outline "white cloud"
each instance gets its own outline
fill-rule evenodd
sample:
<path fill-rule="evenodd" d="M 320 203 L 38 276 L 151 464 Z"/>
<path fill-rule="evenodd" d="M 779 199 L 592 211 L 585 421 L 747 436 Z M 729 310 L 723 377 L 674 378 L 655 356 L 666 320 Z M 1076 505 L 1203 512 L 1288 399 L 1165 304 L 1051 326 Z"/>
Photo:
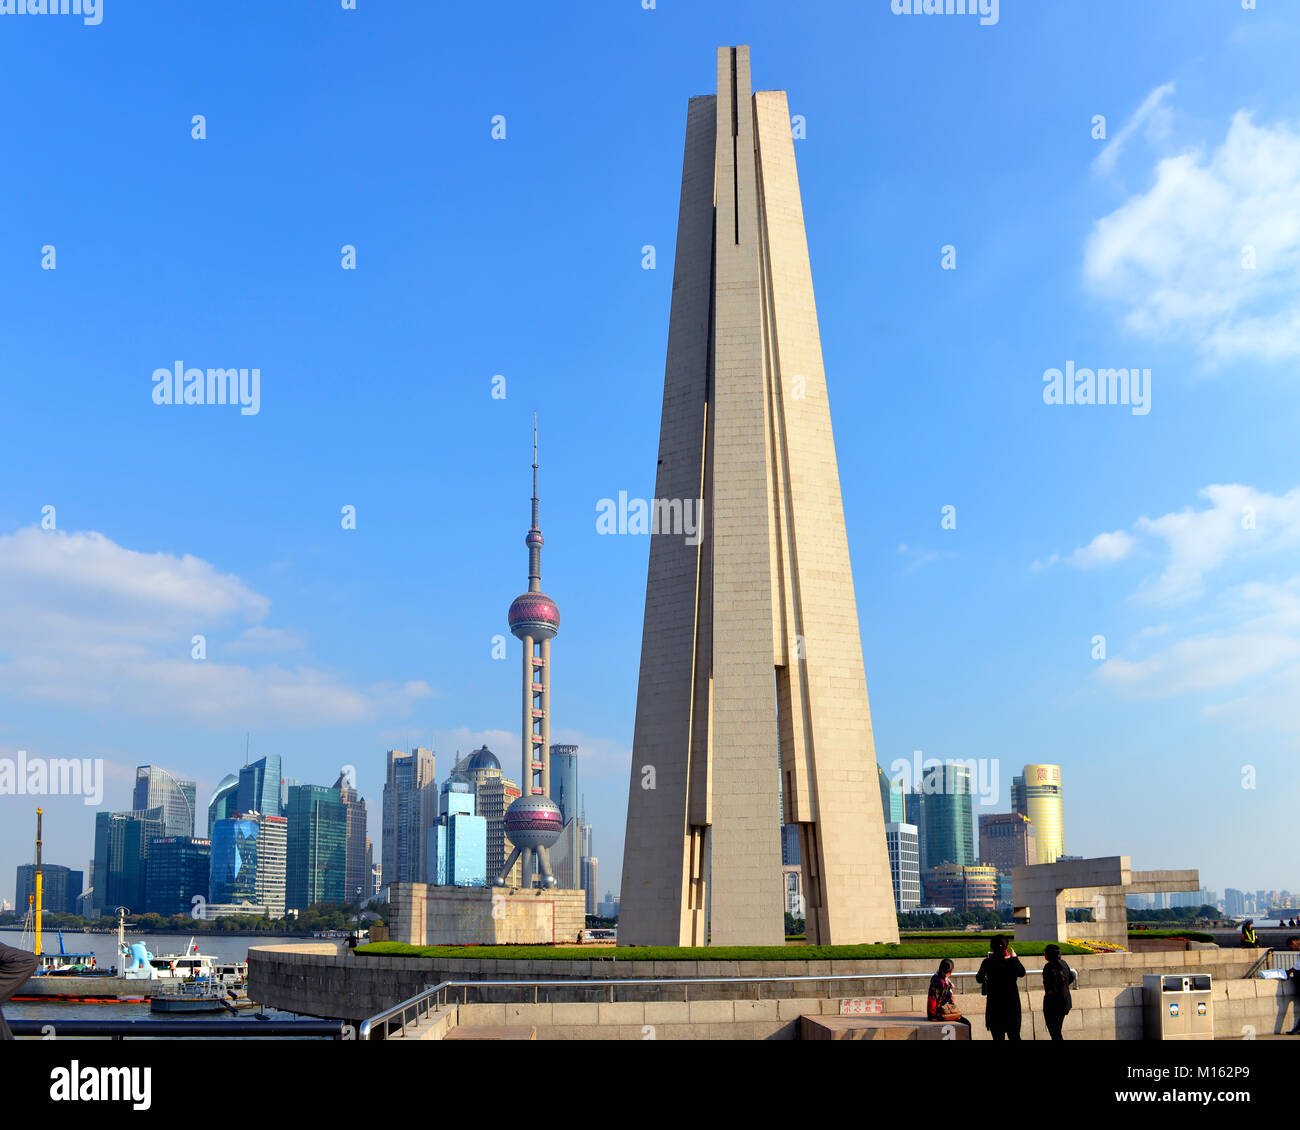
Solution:
<path fill-rule="evenodd" d="M 1145 579 L 1134 596 L 1149 603 L 1177 603 L 1203 595 L 1206 576 L 1227 565 L 1232 559 L 1245 560 L 1300 546 L 1300 487 L 1280 496 L 1238 484 L 1211 484 L 1198 493 L 1211 505 L 1199 510 L 1188 508 L 1153 518 L 1142 516 L 1135 521 L 1131 532 L 1120 530 L 1100 534 L 1065 558 L 1055 553 L 1045 560 L 1032 563 L 1035 571 L 1062 561 L 1081 570 L 1108 566 L 1132 556 L 1144 544 L 1165 561 L 1162 572 Z"/>
<path fill-rule="evenodd" d="M 1097 222 L 1084 248 L 1084 279 L 1100 297 L 1123 305 L 1126 325 L 1138 336 L 1155 341 L 1192 342 L 1210 367 L 1232 360 L 1280 361 L 1300 357 L 1300 137 L 1285 125 L 1257 126 L 1248 112 L 1237 112 L 1222 143 L 1207 155 L 1197 150 L 1167 157 L 1157 164 L 1152 185 Z M 1243 268 L 1243 248 L 1254 247 L 1256 268 Z"/>
<path fill-rule="evenodd" d="M 898 546 L 897 553 L 906 559 L 907 563 L 904 568 L 904 572 L 912 572 L 938 561 L 952 556 L 952 551 L 942 551 L 913 547 L 903 543 Z"/>
<path fill-rule="evenodd" d="M 1068 564 L 1080 569 L 1088 569 L 1113 564 L 1128 556 L 1137 543 L 1135 539 L 1123 530 L 1118 530 L 1111 533 L 1099 533 L 1088 545 L 1075 550 L 1066 560 Z"/>
<path fill-rule="evenodd" d="M 1159 141 L 1167 135 L 1171 112 L 1162 103 L 1175 89 L 1173 83 L 1168 83 L 1154 89 L 1130 119 L 1112 138 L 1093 161 L 1094 170 L 1105 175 L 1112 171 L 1119 156 L 1130 137 L 1145 125 L 1152 140 Z"/>
<path fill-rule="evenodd" d="M 404 708 L 433 692 L 423 681 L 356 689 L 331 672 L 307 665 L 246 666 L 221 662 L 221 636 L 235 632 L 231 651 L 287 650 L 297 645 L 295 634 L 258 623 L 270 614 L 270 601 L 230 575 L 191 555 L 145 554 L 122 547 L 99 533 L 51 531 L 30 527 L 0 538 L 0 695 L 146 715 L 175 716 L 202 723 L 242 725 L 349 722 Z M 190 657 L 194 635 L 208 638 L 208 659 Z"/>
<path fill-rule="evenodd" d="M 1131 530 L 1103 533 L 1065 559 L 1054 553 L 1048 563 L 1063 561 L 1081 567 L 1109 564 L 1139 553 L 1160 560 L 1159 570 L 1141 580 L 1131 597 L 1139 604 L 1163 607 L 1160 622 L 1140 628 L 1124 643 L 1124 657 L 1114 656 L 1098 666 L 1095 677 L 1103 685 L 1129 699 L 1156 699 L 1199 694 L 1202 716 L 1248 728 L 1269 728 L 1300 735 L 1300 576 L 1296 576 L 1294 550 L 1300 546 L 1300 486 L 1284 494 L 1273 494 L 1240 484 L 1214 484 L 1198 492 L 1208 505 L 1135 520 Z M 1246 568 L 1272 574 L 1242 581 Z"/>
<path fill-rule="evenodd" d="M 1230 559 L 1251 557 L 1300 545 L 1300 487 L 1280 497 L 1237 484 L 1208 485 L 1198 493 L 1212 504 L 1207 509 L 1195 510 L 1189 508 L 1153 519 L 1142 517 L 1135 525 L 1135 530 L 1164 542 L 1169 563 L 1159 577 L 1146 581 L 1138 595 L 1152 602 L 1179 601 L 1202 594 L 1206 575 L 1225 565 Z"/>
<path fill-rule="evenodd" d="M 299 633 L 282 629 L 270 628 L 260 625 L 256 625 L 247 629 L 223 648 L 223 654 L 262 653 L 276 653 L 299 650 L 304 646 L 302 637 Z"/>
<path fill-rule="evenodd" d="M 1111 658 L 1098 670 L 1098 678 L 1133 697 L 1167 697 L 1190 692 L 1223 690 L 1260 676 L 1271 674 L 1300 660 L 1300 577 L 1283 584 L 1254 582 L 1234 588 L 1222 601 L 1231 619 L 1244 614 L 1246 618 L 1217 631 L 1189 636 L 1139 662 Z"/>

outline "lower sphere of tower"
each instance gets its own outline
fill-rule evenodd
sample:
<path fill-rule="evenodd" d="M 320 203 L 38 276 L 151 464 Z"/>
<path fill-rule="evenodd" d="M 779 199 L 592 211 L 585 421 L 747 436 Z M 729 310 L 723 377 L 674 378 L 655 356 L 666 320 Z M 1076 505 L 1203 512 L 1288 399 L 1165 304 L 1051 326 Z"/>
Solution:
<path fill-rule="evenodd" d="M 557 805 L 545 796 L 521 796 L 513 802 L 505 815 L 504 822 L 505 831 L 512 844 L 519 848 L 532 849 L 551 846 L 557 841 L 563 831 L 563 817 Z"/>

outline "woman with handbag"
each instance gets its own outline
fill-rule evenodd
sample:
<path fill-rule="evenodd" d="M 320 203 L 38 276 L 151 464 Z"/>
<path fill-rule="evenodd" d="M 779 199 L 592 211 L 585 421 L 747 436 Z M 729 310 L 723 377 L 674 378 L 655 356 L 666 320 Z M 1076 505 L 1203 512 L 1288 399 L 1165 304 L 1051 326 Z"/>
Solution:
<path fill-rule="evenodd" d="M 999 935 L 992 940 L 991 953 L 984 959 L 976 976 L 986 997 L 986 1026 L 995 1040 L 1009 1039 L 1018 1041 L 1020 1037 L 1021 1015 L 1018 980 L 1027 975 L 1007 936 Z"/>
<path fill-rule="evenodd" d="M 929 1020 L 949 1023 L 958 1022 L 970 1026 L 970 1021 L 963 1016 L 956 1006 L 954 1000 L 954 987 L 950 975 L 954 967 L 953 962 L 943 958 L 935 975 L 931 978 L 927 1001 L 927 1016 Z"/>

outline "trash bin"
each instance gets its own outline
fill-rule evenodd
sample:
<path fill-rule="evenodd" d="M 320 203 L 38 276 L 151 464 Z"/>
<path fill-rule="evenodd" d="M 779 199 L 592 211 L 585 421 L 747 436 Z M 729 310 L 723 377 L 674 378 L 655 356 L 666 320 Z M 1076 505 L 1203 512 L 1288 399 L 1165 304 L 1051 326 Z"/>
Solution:
<path fill-rule="evenodd" d="M 1143 978 L 1144 1002 L 1144 1035 L 1147 1040 L 1212 1040 L 1214 1035 L 1212 980 L 1209 974 L 1146 974 Z"/>

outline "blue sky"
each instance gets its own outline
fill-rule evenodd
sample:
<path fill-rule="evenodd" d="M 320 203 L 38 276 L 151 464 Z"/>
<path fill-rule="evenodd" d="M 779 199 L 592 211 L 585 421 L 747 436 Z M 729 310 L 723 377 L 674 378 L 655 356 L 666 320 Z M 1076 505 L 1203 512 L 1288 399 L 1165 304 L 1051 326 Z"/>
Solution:
<path fill-rule="evenodd" d="M 483 6 L 328 0 L 198 5 L 106 0 L 103 21 L 0 14 L 0 143 L 9 173 L 0 192 L 0 335 L 6 439 L 0 450 L 0 754 L 106 759 L 105 807 L 126 807 L 134 765 L 153 762 L 199 780 L 201 798 L 251 751 L 281 754 L 288 777 L 326 784 L 352 764 L 378 840 L 384 749 L 434 743 L 442 776 L 455 754 L 487 741 L 509 769 L 518 763 L 518 644 L 492 659 L 510 600 L 525 586 L 531 416 L 540 415 L 545 585 L 564 616 L 554 655 L 553 740 L 578 742 L 603 891 L 618 888 L 648 539 L 596 534 L 599 499 L 653 494 L 686 99 L 713 91 L 715 47 L 750 43 L 756 89 L 785 89 L 808 134 L 796 142 L 879 761 L 924 756 L 996 759 L 1003 811 L 1011 776 L 1028 761 L 1063 765 L 1069 852 L 1131 855 L 1136 867 L 1199 867 L 1208 887 L 1300 886 L 1291 861 L 1300 730 L 1300 509 L 1295 372 L 1300 342 L 1300 92 L 1292 78 L 1299 32 L 1272 3 L 1005 0 L 992 27 L 970 17 L 893 15 L 888 0 L 807 5 L 620 0 Z M 151 373 L 175 364 L 261 369 L 260 408 L 154 405 Z M 1151 408 L 1044 404 L 1043 372 L 1067 365 L 1151 369 Z M 82 868 L 92 851 L 93 812 L 77 798 L 48 798 L 46 859 Z M 0 796 L 0 897 L 12 897 L 14 865 L 30 858 L 31 798 Z M 357 270 L 340 269 L 343 244 L 357 248 Z"/>

